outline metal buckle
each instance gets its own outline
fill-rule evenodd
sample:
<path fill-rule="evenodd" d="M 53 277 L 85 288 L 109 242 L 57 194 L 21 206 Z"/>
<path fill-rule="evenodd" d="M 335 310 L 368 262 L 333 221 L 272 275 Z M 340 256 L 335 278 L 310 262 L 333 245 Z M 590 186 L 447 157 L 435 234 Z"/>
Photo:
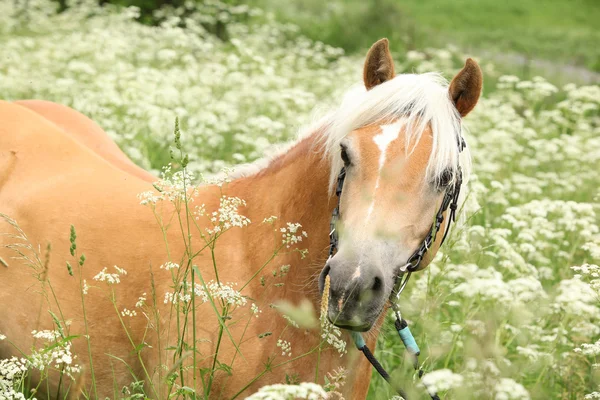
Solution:
<path fill-rule="evenodd" d="M 392 295 L 391 297 L 395 295 L 396 299 L 398 299 L 400 295 L 404 290 L 411 276 L 412 273 L 413 272 L 409 271 L 400 276 L 399 283 L 397 284 L 398 288 L 399 289 L 395 289 L 392 291 Z M 397 307 L 393 301 L 390 301 L 392 305 L 392 309 L 393 307 L 396 312 Z"/>

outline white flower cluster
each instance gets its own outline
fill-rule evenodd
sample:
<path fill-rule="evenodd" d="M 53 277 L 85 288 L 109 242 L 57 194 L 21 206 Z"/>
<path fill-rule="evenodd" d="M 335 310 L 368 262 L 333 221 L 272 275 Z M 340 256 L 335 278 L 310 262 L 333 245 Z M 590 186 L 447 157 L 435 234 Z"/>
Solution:
<path fill-rule="evenodd" d="M 160 269 L 164 269 L 168 271 L 168 270 L 177 269 L 179 268 L 179 264 L 175 263 L 169 261 L 159 267 Z"/>
<path fill-rule="evenodd" d="M 579 274 L 574 277 L 589 280 L 590 287 L 594 290 L 600 295 L 600 266 L 593 264 L 584 264 L 580 266 L 574 266 L 570 268 Z"/>
<path fill-rule="evenodd" d="M 147 303 L 145 303 L 147 299 L 146 296 L 148 295 L 144 292 L 138 299 L 138 300 L 135 305 L 136 308 L 141 308 Z"/>
<path fill-rule="evenodd" d="M 440 370 L 436 370 L 423 375 L 422 382 L 430 393 L 433 393 L 441 391 L 446 391 L 455 388 L 462 387 L 464 379 L 461 375 L 453 373 L 450 369 L 442 369 Z"/>
<path fill-rule="evenodd" d="M 312 383 L 302 383 L 298 385 L 292 385 L 276 384 L 262 387 L 258 392 L 246 398 L 246 400 L 295 400 L 299 399 L 314 400 L 323 400 L 328 398 L 327 392 L 319 385 Z"/>
<path fill-rule="evenodd" d="M 90 287 L 89 286 L 86 279 L 84 279 L 83 282 L 81 290 L 82 290 L 83 295 L 87 295 Z"/>
<path fill-rule="evenodd" d="M 233 288 L 238 284 L 234 283 L 222 283 L 214 281 L 210 281 L 206 283 L 208 293 L 201 284 L 196 283 L 194 289 L 194 295 L 200 298 L 201 303 L 205 303 L 209 301 L 209 294 L 214 299 L 221 299 L 227 304 L 235 306 L 245 306 L 247 303 L 247 298 Z M 173 303 L 171 304 L 186 303 L 191 302 L 192 296 L 188 286 L 182 284 L 180 290 L 175 292 L 165 292 L 164 303 L 166 304 Z"/>
<path fill-rule="evenodd" d="M 574 349 L 575 352 L 585 354 L 583 355 L 590 356 L 596 356 L 600 355 L 600 340 L 599 340 L 592 344 L 589 344 L 585 343 L 581 345 L 581 347 Z"/>
<path fill-rule="evenodd" d="M 298 223 L 292 223 L 288 222 L 287 227 L 279 228 L 282 235 L 282 243 L 288 248 L 301 242 L 304 238 L 308 237 L 307 232 L 303 231 L 298 232 L 302 225 Z"/>
<path fill-rule="evenodd" d="M 115 265 L 114 268 L 116 271 L 116 273 L 111 273 L 107 272 L 107 267 L 104 267 L 97 275 L 92 278 L 95 280 L 101 282 L 105 282 L 108 284 L 116 284 L 120 283 L 121 276 L 127 275 L 127 271 Z"/>
<path fill-rule="evenodd" d="M 235 197 L 222 196 L 220 199 L 220 204 L 218 210 L 211 213 L 210 216 L 210 221 L 213 226 L 212 228 L 206 228 L 206 232 L 210 235 L 215 235 L 226 231 L 234 227 L 243 227 L 250 224 L 250 219 L 240 214 L 239 213 L 238 208 L 246 206 L 246 202 L 242 199 Z M 205 215 L 204 205 L 196 210 L 196 217 Z"/>
<path fill-rule="evenodd" d="M 292 353 L 291 348 L 291 343 L 287 341 L 280 339 L 278 339 L 276 346 L 281 349 L 281 355 L 291 357 Z"/>
<path fill-rule="evenodd" d="M 261 311 L 258 306 L 254 303 L 252 303 L 251 306 L 251 312 L 256 316 L 254 317 L 258 318 L 259 314 L 262 313 L 262 309 Z"/>
<path fill-rule="evenodd" d="M 346 347 L 347 343 L 342 337 L 342 333 L 340 329 L 329 322 L 325 314 L 322 314 L 320 318 L 321 326 L 321 338 L 332 347 L 337 350 L 341 357 L 347 352 Z"/>
<path fill-rule="evenodd" d="M 70 341 L 64 339 L 61 333 L 57 330 L 44 330 L 40 331 L 32 331 L 32 336 L 36 339 L 41 339 L 44 343 L 43 347 L 33 350 L 30 356 L 18 358 L 14 356 L 8 359 L 0 359 L 0 399 L 5 400 L 22 399 L 26 399 L 22 392 L 23 383 L 25 378 L 33 368 L 39 371 L 47 371 L 51 369 L 55 369 L 64 373 L 70 378 L 75 380 L 75 375 L 81 373 L 81 367 L 75 363 L 77 356 L 72 354 Z"/>
<path fill-rule="evenodd" d="M 70 341 L 65 341 L 61 333 L 57 330 L 45 330 L 41 331 L 32 331 L 32 336 L 38 339 L 42 339 L 45 343 L 44 347 L 33 351 L 29 357 L 27 366 L 42 371 L 52 367 L 58 370 L 62 369 L 70 378 L 75 379 L 74 375 L 81 372 L 81 367 L 75 363 L 77 356 L 72 353 L 71 349 L 72 345 Z"/>
<path fill-rule="evenodd" d="M 42 339 L 49 342 L 55 341 L 61 337 L 61 333 L 59 331 L 53 330 L 47 330 L 39 331 L 35 330 L 31 333 L 33 337 L 38 339 Z"/>
<path fill-rule="evenodd" d="M 191 301 L 191 294 L 181 291 L 176 291 L 175 293 L 171 292 L 166 292 L 164 298 L 164 304 L 172 304 L 187 303 Z"/>
<path fill-rule="evenodd" d="M 134 310 L 130 310 L 126 308 L 124 308 L 121 312 L 121 316 L 124 317 L 133 317 L 137 316 L 137 312 Z"/>
<path fill-rule="evenodd" d="M 557 311 L 563 311 L 570 315 L 576 316 L 590 320 L 600 320 L 600 307 L 598 307 L 598 297 L 590 285 L 577 278 L 561 280 L 557 288 L 557 294 L 553 305 Z"/>
<path fill-rule="evenodd" d="M 220 299 L 231 305 L 242 306 L 246 305 L 247 299 L 238 291 L 233 288 L 238 285 L 235 283 L 221 283 L 214 281 L 209 281 L 206 285 L 211 296 L 216 299 Z M 202 289 L 200 296 L 205 300 L 203 301 L 208 301 L 208 297 L 205 291 Z"/>
<path fill-rule="evenodd" d="M 509 378 L 501 378 L 494 388 L 494 400 L 529 400 L 531 397 L 527 390 L 520 384 Z"/>
<path fill-rule="evenodd" d="M 24 358 L 13 357 L 9 359 L 0 359 L 0 399 L 5 400 L 25 400 L 26 398 L 20 390 L 24 379 L 28 371 L 29 361 Z"/>
<path fill-rule="evenodd" d="M 194 197 L 198 194 L 198 189 L 195 183 L 195 175 L 187 169 L 179 171 L 173 172 L 171 164 L 163 168 L 160 180 L 154 183 L 155 191 L 148 191 L 137 194 L 141 205 L 155 205 L 160 202 L 166 200 L 176 204 L 183 201 L 190 203 L 194 201 Z"/>

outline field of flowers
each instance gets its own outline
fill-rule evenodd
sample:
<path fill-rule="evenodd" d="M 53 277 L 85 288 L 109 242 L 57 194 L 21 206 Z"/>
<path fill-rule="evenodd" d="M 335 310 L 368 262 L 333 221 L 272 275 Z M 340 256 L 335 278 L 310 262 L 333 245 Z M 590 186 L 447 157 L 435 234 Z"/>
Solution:
<path fill-rule="evenodd" d="M 515 76 L 498 76 L 493 66 L 480 59 L 485 75 L 499 80 L 467 119 L 467 140 L 473 155 L 473 170 L 465 209 L 466 221 L 458 227 L 428 269 L 416 275 L 401 300 L 401 306 L 422 349 L 426 381 L 448 399 L 600 399 L 600 122 L 600 86 L 558 88 L 539 76 L 527 82 Z M 299 127 L 312 121 L 317 109 L 331 104 L 353 83 L 361 79 L 362 55 L 345 56 L 342 50 L 302 37 L 295 26 L 278 22 L 261 12 L 244 6 L 232 7 L 216 2 L 199 10 L 161 10 L 162 26 L 152 27 L 135 23 L 136 9 L 102 8 L 87 2 L 56 15 L 54 2 L 36 0 L 23 9 L 11 1 L 0 2 L 0 99 L 9 100 L 34 98 L 50 100 L 73 107 L 99 123 L 136 164 L 156 172 L 168 163 L 174 117 L 180 117 L 183 134 L 182 146 L 190 158 L 189 170 L 206 175 L 237 164 L 257 160 L 279 143 L 293 140 Z M 450 79 L 465 59 L 457 48 L 411 52 L 395 66 L 398 72 L 440 71 Z M 377 355 L 385 366 L 398 366 L 394 373 L 402 378 L 413 375 L 395 331 L 384 331 L 378 340 Z M 373 377 L 369 399 L 384 399 L 394 396 L 378 376 Z M 7 389 L 12 377 L 5 361 L 0 361 L 0 399 L 12 398 Z M 221 41 L 205 28 L 218 20 L 226 24 L 229 41 Z"/>

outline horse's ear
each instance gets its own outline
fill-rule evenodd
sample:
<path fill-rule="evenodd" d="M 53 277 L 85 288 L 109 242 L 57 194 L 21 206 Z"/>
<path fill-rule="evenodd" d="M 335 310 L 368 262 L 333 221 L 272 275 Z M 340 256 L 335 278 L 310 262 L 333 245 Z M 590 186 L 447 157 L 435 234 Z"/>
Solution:
<path fill-rule="evenodd" d="M 463 68 L 452 80 L 449 87 L 449 95 L 460 115 L 464 117 L 474 108 L 477 103 L 481 93 L 483 81 L 482 71 L 477 63 L 473 59 L 468 58 Z"/>
<path fill-rule="evenodd" d="M 393 78 L 395 75 L 393 60 L 389 50 L 389 44 L 388 39 L 384 38 L 376 42 L 368 51 L 364 66 L 363 78 L 366 89 L 368 90 L 380 84 Z"/>

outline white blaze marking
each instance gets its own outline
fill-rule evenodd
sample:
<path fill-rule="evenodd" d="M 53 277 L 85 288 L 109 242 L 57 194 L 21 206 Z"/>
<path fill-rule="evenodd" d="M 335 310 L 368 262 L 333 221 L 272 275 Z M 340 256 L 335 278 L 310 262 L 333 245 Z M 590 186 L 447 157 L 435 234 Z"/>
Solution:
<path fill-rule="evenodd" d="M 373 136 L 373 140 L 380 151 L 379 162 L 379 167 L 371 203 L 368 210 L 364 223 L 366 225 L 369 221 L 373 212 L 375 203 L 375 196 L 380 182 L 381 172 L 386 161 L 386 155 L 388 146 L 399 136 L 401 127 L 405 124 L 405 119 L 400 119 L 393 124 L 381 125 L 381 133 Z M 351 278 L 353 280 L 358 279 L 361 275 L 361 266 L 362 256 L 354 273 Z"/>
<path fill-rule="evenodd" d="M 366 218 L 366 223 L 370 218 L 374 209 L 375 199 L 375 195 L 380 183 L 381 171 L 385 163 L 386 159 L 387 148 L 391 142 L 398 138 L 400 131 L 400 129 L 404 123 L 403 119 L 391 124 L 381 126 L 381 133 L 373 137 L 373 140 L 379 149 L 380 150 L 378 175 L 376 181 L 371 204 L 370 204 Z"/>

